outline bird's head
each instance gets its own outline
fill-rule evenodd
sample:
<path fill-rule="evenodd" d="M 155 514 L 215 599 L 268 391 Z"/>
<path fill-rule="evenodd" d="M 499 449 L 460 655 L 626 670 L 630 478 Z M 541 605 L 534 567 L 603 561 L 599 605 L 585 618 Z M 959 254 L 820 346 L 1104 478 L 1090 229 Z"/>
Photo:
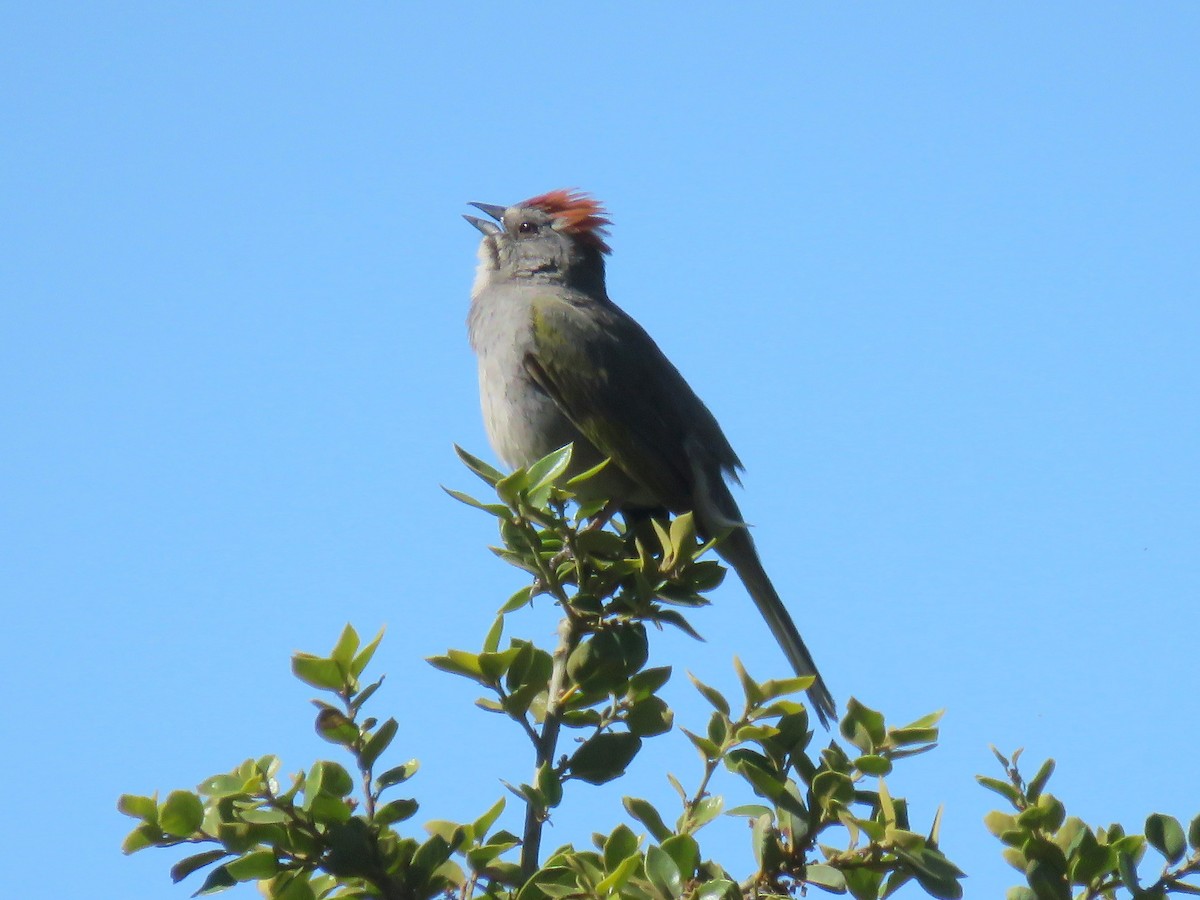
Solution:
<path fill-rule="evenodd" d="M 471 203 L 494 220 L 463 216 L 484 235 L 479 251 L 479 261 L 474 294 L 491 284 L 512 280 L 524 280 L 562 283 L 582 290 L 603 292 L 605 255 L 611 251 L 605 240 L 609 220 L 600 202 L 577 190 L 555 190 L 507 207 L 481 203 Z"/>

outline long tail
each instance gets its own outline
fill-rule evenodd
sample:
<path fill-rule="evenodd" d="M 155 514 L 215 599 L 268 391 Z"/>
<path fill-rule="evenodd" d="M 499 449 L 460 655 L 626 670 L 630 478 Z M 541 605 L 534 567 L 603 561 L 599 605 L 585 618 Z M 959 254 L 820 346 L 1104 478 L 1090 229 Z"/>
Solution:
<path fill-rule="evenodd" d="M 718 552 L 736 571 L 797 675 L 814 675 L 816 680 L 806 693 L 822 725 L 828 730 L 832 721 L 837 719 L 836 704 L 800 634 L 795 623 L 775 589 L 760 561 L 752 539 L 746 527 L 735 527 L 717 547 Z"/>

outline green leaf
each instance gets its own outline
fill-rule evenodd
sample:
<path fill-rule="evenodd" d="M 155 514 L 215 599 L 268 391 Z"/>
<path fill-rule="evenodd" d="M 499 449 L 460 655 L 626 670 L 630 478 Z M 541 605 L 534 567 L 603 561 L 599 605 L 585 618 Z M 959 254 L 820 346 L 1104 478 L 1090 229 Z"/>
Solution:
<path fill-rule="evenodd" d="M 682 895 L 683 879 L 678 867 L 670 855 L 661 848 L 656 846 L 651 846 L 647 851 L 645 864 L 646 874 L 652 885 L 669 897 L 675 898 Z"/>
<path fill-rule="evenodd" d="M 1006 782 L 990 777 L 977 775 L 976 780 L 983 786 L 1002 796 L 1016 807 L 1021 796 L 1019 791 L 1012 785 Z"/>
<path fill-rule="evenodd" d="M 815 776 L 812 782 L 811 789 L 813 796 L 821 806 L 823 810 L 828 810 L 834 802 L 845 806 L 854 799 L 854 786 L 850 777 L 839 772 L 827 771 L 822 771 Z"/>
<path fill-rule="evenodd" d="M 443 485 L 442 489 L 450 496 L 466 505 L 479 509 L 499 518 L 511 516 L 511 510 L 503 504 L 497 504 L 485 503 L 463 492 L 448 488 Z"/>
<path fill-rule="evenodd" d="M 603 857 L 605 869 L 611 873 L 621 864 L 637 854 L 640 842 L 638 838 L 628 826 L 622 824 L 617 826 L 605 840 L 603 846 Z"/>
<path fill-rule="evenodd" d="M 725 900 L 736 887 L 735 883 L 727 879 L 721 878 L 706 881 L 697 891 L 696 900 Z M 738 892 L 735 896 L 741 896 Z"/>
<path fill-rule="evenodd" d="M 690 831 L 694 831 L 717 818 L 722 812 L 724 805 L 723 797 L 718 795 L 712 795 L 700 799 L 690 810 L 686 817 L 690 821 Z M 681 815 L 681 821 L 686 818 Z"/>
<path fill-rule="evenodd" d="M 419 810 L 419 803 L 414 799 L 409 798 L 393 800 L 377 808 L 374 820 L 376 825 L 388 825 L 411 818 Z"/>
<path fill-rule="evenodd" d="M 419 760 L 413 759 L 405 763 L 387 770 L 376 778 L 376 786 L 381 790 L 405 782 L 414 775 L 419 768 Z"/>
<path fill-rule="evenodd" d="M 1198 815 L 1190 822 L 1188 833 L 1188 840 L 1189 844 L 1193 850 L 1200 851 L 1200 815 Z"/>
<path fill-rule="evenodd" d="M 330 742 L 343 746 L 351 746 L 359 737 L 359 730 L 357 725 L 349 718 L 339 711 L 330 707 L 322 707 L 318 713 L 315 723 L 315 729 L 320 737 Z"/>
<path fill-rule="evenodd" d="M 193 896 L 201 896 L 220 892 L 236 885 L 237 881 L 227 870 L 226 866 L 222 865 L 212 870 L 203 883 Z"/>
<path fill-rule="evenodd" d="M 713 707 L 727 717 L 730 715 L 731 709 L 727 699 L 718 691 L 702 682 L 689 672 L 688 677 L 696 688 Z"/>
<path fill-rule="evenodd" d="M 247 854 L 226 864 L 224 867 L 230 876 L 239 881 L 261 880 L 272 877 L 278 873 L 279 865 L 273 850 L 262 850 Z"/>
<path fill-rule="evenodd" d="M 344 673 L 349 673 L 353 657 L 360 644 L 360 638 L 350 623 L 346 624 L 333 649 L 330 658 L 337 663 Z"/>
<path fill-rule="evenodd" d="M 118 811 L 125 815 L 157 824 L 157 814 L 158 806 L 155 798 L 151 797 L 127 794 L 123 794 L 119 797 L 117 805 Z"/>
<path fill-rule="evenodd" d="M 553 766 L 548 763 L 542 763 L 536 771 L 535 780 L 537 790 L 544 799 L 546 808 L 555 808 L 562 800 L 562 783 Z"/>
<path fill-rule="evenodd" d="M 504 621 L 503 615 L 497 615 L 484 640 L 482 650 L 486 653 L 492 654 L 496 652 L 503 633 Z"/>
<path fill-rule="evenodd" d="M 655 840 L 662 841 L 674 834 L 665 824 L 660 814 L 649 802 L 643 799 L 626 796 L 623 799 L 623 805 L 631 816 L 646 826 L 651 835 Z"/>
<path fill-rule="evenodd" d="M 1041 900 L 1072 900 L 1071 890 L 1064 873 L 1054 865 L 1044 859 L 1033 859 L 1026 867 L 1026 877 L 1036 896 Z"/>
<path fill-rule="evenodd" d="M 1079 884 L 1087 884 L 1097 877 L 1115 868 L 1116 862 L 1115 853 L 1109 847 L 1100 845 L 1091 829 L 1085 825 L 1069 855 L 1069 874 L 1073 882 Z"/>
<path fill-rule="evenodd" d="M 936 742 L 938 735 L 938 729 L 930 727 L 922 728 L 907 727 L 903 728 L 893 729 L 888 732 L 888 738 L 898 747 Z"/>
<path fill-rule="evenodd" d="M 568 771 L 572 777 L 594 784 L 602 784 L 621 776 L 640 748 L 642 743 L 640 738 L 633 734 L 620 732 L 598 734 L 584 742 L 571 757 L 568 763 Z"/>
<path fill-rule="evenodd" d="M 355 693 L 351 702 L 351 709 L 357 712 L 381 686 L 384 680 L 384 676 L 381 676 L 378 680 Z M 358 678 L 357 673 L 353 677 Z"/>
<path fill-rule="evenodd" d="M 436 656 L 427 658 L 427 662 L 438 669 L 469 678 L 484 686 L 489 686 L 490 683 L 484 674 L 478 656 L 461 650 L 451 649 L 443 656 Z"/>
<path fill-rule="evenodd" d="M 386 627 L 382 627 L 369 644 L 365 647 L 354 657 L 350 666 L 350 673 L 352 677 L 356 678 L 360 676 L 372 659 L 384 635 Z"/>
<path fill-rule="evenodd" d="M 552 485 L 557 478 L 565 472 L 570 463 L 572 452 L 572 444 L 567 445 L 541 458 L 528 468 L 527 473 L 530 495 L 541 492 Z M 534 500 L 535 505 L 542 505 L 538 500 Z"/>
<path fill-rule="evenodd" d="M 314 764 L 314 769 L 320 768 L 320 777 L 317 787 L 317 791 L 336 797 L 344 797 L 350 794 L 354 786 L 354 782 L 348 771 L 337 762 L 329 761 L 320 761 Z M 308 787 L 306 782 L 305 791 L 307 797 Z"/>
<path fill-rule="evenodd" d="M 700 863 L 700 851 L 699 846 L 694 838 L 686 834 L 679 834 L 671 837 L 662 842 L 661 849 L 667 853 L 675 863 L 678 870 L 685 879 L 691 879 Z"/>
<path fill-rule="evenodd" d="M 427 877 L 450 858 L 452 848 L 445 838 L 435 834 L 418 847 L 413 856 L 411 865 L 413 870 Z"/>
<path fill-rule="evenodd" d="M 625 858 L 609 871 L 607 875 L 595 885 L 595 897 L 605 897 L 618 895 L 632 877 L 642 865 L 642 857 L 636 853 Z"/>
<path fill-rule="evenodd" d="M 842 735 L 863 753 L 870 754 L 884 743 L 888 736 L 883 715 L 867 707 L 852 697 L 847 702 L 845 711 L 840 722 L 840 730 Z"/>
<path fill-rule="evenodd" d="M 159 827 L 168 834 L 180 837 L 189 837 L 199 829 L 204 817 L 204 807 L 199 797 L 187 791 L 172 791 L 160 806 L 158 812 Z"/>
<path fill-rule="evenodd" d="M 462 462 L 473 472 L 493 488 L 499 480 L 504 477 L 502 473 L 458 446 L 454 444 L 454 450 Z"/>
<path fill-rule="evenodd" d="M 337 692 L 344 687 L 346 679 L 338 665 L 334 660 L 299 652 L 294 654 L 291 661 L 293 674 L 298 678 L 308 684 L 319 689 Z"/>
<path fill-rule="evenodd" d="M 192 873 L 228 855 L 227 851 L 220 849 L 206 851 L 184 858 L 170 868 L 170 877 L 174 883 L 178 883 Z"/>
<path fill-rule="evenodd" d="M 1118 851 L 1118 871 L 1124 886 L 1136 896 L 1140 891 L 1139 881 L 1134 858 L 1128 851 Z"/>
<path fill-rule="evenodd" d="M 316 894 L 308 873 L 294 870 L 289 870 L 283 872 L 271 880 L 268 886 L 268 894 L 269 900 L 316 900 Z M 330 880 L 333 876 L 319 876 Z"/>
<path fill-rule="evenodd" d="M 500 797 L 495 804 L 473 822 L 471 826 L 476 840 L 482 840 L 506 806 L 505 797 Z"/>
<path fill-rule="evenodd" d="M 1178 820 L 1168 815 L 1156 813 L 1148 817 L 1145 824 L 1145 836 L 1147 841 L 1172 864 L 1178 863 L 1186 851 L 1187 845 L 1183 829 Z"/>
<path fill-rule="evenodd" d="M 823 864 L 811 864 L 805 867 L 804 874 L 804 882 L 816 885 L 830 892 L 839 894 L 846 893 L 847 885 L 845 877 L 839 869 Z"/>
<path fill-rule="evenodd" d="M 626 717 L 626 723 L 632 733 L 642 737 L 649 737 L 669 732 L 673 722 L 673 713 L 664 701 L 660 698 L 651 696 L 632 705 Z"/>
<path fill-rule="evenodd" d="M 892 772 L 892 761 L 883 756 L 869 754 L 858 757 L 853 764 L 862 774 L 881 777 L 886 776 Z"/>
<path fill-rule="evenodd" d="M 502 616 L 521 608 L 529 604 L 532 596 L 533 585 L 529 585 L 520 589 L 512 595 L 498 611 L 498 615 Z"/>
<path fill-rule="evenodd" d="M 1042 765 L 1034 776 L 1027 784 L 1026 795 L 1030 801 L 1036 801 L 1040 795 L 1053 772 L 1055 768 L 1055 761 L 1052 759 L 1047 759 Z"/>
<path fill-rule="evenodd" d="M 398 730 L 398 721 L 394 718 L 389 718 L 368 738 L 359 757 L 359 765 L 365 769 L 371 768 L 379 757 L 390 745 Z"/>
<path fill-rule="evenodd" d="M 157 846 L 164 837 L 163 833 L 154 823 L 144 822 L 132 830 L 126 837 L 122 843 L 121 850 L 123 854 L 129 855 L 151 846 Z"/>

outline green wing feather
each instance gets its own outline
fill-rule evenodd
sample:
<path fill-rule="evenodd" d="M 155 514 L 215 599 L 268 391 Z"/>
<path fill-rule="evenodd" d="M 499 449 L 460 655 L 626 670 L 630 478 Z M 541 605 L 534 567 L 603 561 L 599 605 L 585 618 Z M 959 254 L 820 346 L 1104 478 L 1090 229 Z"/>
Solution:
<path fill-rule="evenodd" d="M 696 465 L 704 472 L 717 469 L 734 478 L 741 465 L 715 419 L 646 332 L 617 306 L 583 297 L 542 295 L 532 301 L 534 349 L 525 359 L 527 371 L 579 430 L 598 449 L 631 478 L 645 487 L 663 506 L 676 512 L 689 509 L 694 501 Z M 707 459 L 695 460 L 697 452 Z"/>

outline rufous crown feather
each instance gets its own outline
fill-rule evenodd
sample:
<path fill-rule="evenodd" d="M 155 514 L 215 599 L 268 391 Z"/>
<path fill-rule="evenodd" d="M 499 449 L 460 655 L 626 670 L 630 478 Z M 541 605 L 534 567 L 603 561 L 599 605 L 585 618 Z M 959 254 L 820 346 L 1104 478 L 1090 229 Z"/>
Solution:
<path fill-rule="evenodd" d="M 562 221 L 562 229 L 583 242 L 591 245 L 604 254 L 610 254 L 611 249 L 604 239 L 611 221 L 601 203 L 579 189 L 562 189 L 549 192 L 526 200 L 520 206 L 538 208 Z"/>

